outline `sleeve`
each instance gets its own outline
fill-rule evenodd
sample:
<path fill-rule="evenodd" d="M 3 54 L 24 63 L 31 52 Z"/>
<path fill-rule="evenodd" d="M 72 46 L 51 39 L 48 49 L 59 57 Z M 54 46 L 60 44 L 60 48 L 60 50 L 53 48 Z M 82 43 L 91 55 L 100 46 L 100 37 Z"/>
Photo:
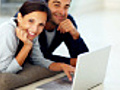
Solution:
<path fill-rule="evenodd" d="M 66 33 L 64 36 L 64 41 L 69 51 L 71 58 L 77 58 L 77 55 L 81 54 L 85 52 L 88 52 L 89 50 L 83 39 L 79 36 L 80 37 L 76 40 L 75 41 L 69 33 Z"/>
<path fill-rule="evenodd" d="M 39 47 L 40 47 L 38 42 L 38 38 L 39 37 L 35 38 L 34 43 L 32 50 L 32 52 L 30 58 L 32 59 L 30 59 L 33 64 L 43 66 L 41 67 L 49 68 L 50 64 L 52 64 L 54 62 L 50 60 L 45 58 L 44 57 Z"/>
<path fill-rule="evenodd" d="M 66 33 L 64 36 L 64 41 L 69 51 L 71 57 L 73 58 L 77 58 L 77 54 L 78 55 L 82 53 L 90 51 L 89 50 L 87 46 L 82 38 L 83 37 L 78 36 L 80 37 L 76 40 L 75 41 L 69 33 Z M 77 26 L 75 21 L 71 15 L 69 13 L 68 18 L 69 19 L 71 20 L 73 24 L 76 28 L 77 30 Z"/>
<path fill-rule="evenodd" d="M 56 62 L 62 62 L 68 64 L 70 64 L 70 58 L 65 57 L 57 55 L 54 55 L 50 53 L 46 52 L 44 53 L 44 57 Z"/>
<path fill-rule="evenodd" d="M 84 53 L 84 52 L 88 52 L 89 51 L 88 48 L 85 43 L 83 39 L 80 37 L 76 40 L 73 39 L 69 33 L 68 33 L 64 35 L 65 37 L 64 41 L 69 51 L 71 58 L 77 58 L 78 55 Z M 52 53 L 46 52 L 42 52 L 44 53 L 44 57 L 56 62 L 63 62 L 67 64 L 70 64 L 70 58 L 65 57 L 57 55 L 53 55 Z"/>
<path fill-rule="evenodd" d="M 18 63 L 15 58 L 15 54 L 17 46 L 15 35 L 12 31 L 11 33 L 10 27 L 9 29 L 7 28 L 4 29 L 2 28 L 4 31 L 0 33 L 0 37 L 1 35 L 0 40 L 0 44 L 1 42 L 0 47 L 0 71 L 3 73 L 16 73 L 21 70 L 22 70 L 22 68 Z M 7 29 L 9 30 L 6 30 Z"/>
<path fill-rule="evenodd" d="M 73 17 L 72 17 L 69 13 L 67 18 L 71 20 L 73 24 L 76 28 L 77 30 L 77 25 Z"/>

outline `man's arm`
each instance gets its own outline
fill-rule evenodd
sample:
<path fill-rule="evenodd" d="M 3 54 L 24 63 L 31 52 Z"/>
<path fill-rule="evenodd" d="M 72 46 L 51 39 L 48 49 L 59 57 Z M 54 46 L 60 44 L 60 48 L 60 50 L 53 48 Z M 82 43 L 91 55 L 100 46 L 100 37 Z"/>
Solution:
<path fill-rule="evenodd" d="M 87 46 L 86 45 L 84 41 L 80 36 L 79 32 L 77 30 L 77 26 L 75 22 L 75 21 L 71 15 L 68 15 L 68 19 L 65 20 L 61 23 L 60 24 L 58 28 L 59 31 L 63 33 L 64 33 L 64 41 L 69 51 L 71 57 L 70 60 L 70 64 L 74 66 L 75 64 L 76 66 L 77 59 L 77 55 L 78 55 L 82 53 L 87 52 L 89 51 Z"/>

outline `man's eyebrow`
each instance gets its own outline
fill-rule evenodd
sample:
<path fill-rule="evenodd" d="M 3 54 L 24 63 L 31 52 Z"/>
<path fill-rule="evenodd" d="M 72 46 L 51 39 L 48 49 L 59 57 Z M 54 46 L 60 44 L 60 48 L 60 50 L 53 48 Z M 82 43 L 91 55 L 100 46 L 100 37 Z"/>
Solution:
<path fill-rule="evenodd" d="M 70 7 L 70 4 L 66 4 L 66 6 Z"/>
<path fill-rule="evenodd" d="M 53 3 L 61 3 L 58 1 L 53 1 Z"/>

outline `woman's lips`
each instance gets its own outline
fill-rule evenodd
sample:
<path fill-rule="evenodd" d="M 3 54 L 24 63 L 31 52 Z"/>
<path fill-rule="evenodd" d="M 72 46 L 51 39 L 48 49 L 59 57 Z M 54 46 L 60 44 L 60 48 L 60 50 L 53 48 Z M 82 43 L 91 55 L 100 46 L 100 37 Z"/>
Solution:
<path fill-rule="evenodd" d="M 36 34 L 32 32 L 28 31 L 29 36 L 34 37 Z"/>

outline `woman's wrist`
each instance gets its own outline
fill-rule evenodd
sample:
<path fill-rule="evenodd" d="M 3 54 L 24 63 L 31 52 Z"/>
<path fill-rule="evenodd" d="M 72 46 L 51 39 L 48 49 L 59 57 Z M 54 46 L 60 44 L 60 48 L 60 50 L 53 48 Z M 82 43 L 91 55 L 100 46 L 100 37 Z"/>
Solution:
<path fill-rule="evenodd" d="M 23 48 L 24 47 L 28 49 L 31 49 L 33 45 L 34 44 L 24 44 Z"/>
<path fill-rule="evenodd" d="M 54 63 L 56 62 L 52 63 L 49 67 L 50 70 L 53 71 L 63 71 L 63 67 L 62 69 L 63 65 L 63 63 Z"/>

